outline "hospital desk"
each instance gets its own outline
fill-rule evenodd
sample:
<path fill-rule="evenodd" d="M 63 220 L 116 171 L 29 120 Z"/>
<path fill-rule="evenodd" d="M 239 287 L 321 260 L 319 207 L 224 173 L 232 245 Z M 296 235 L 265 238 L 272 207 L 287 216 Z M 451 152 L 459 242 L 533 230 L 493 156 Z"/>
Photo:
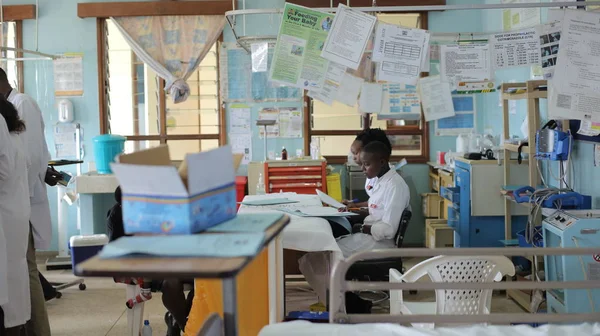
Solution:
<path fill-rule="evenodd" d="M 287 249 L 307 252 L 332 251 L 331 259 L 332 264 L 343 256 L 334 237 L 329 223 L 323 218 L 290 216 L 290 223 L 279 237 L 275 240 L 275 244 L 270 245 L 268 251 L 269 314 L 269 323 L 281 322 L 285 316 L 284 305 L 284 276 L 283 249 Z M 283 197 L 299 202 L 278 206 L 241 206 L 239 213 L 276 212 L 278 207 L 297 209 L 313 206 L 323 206 L 317 195 L 305 195 L 286 193 L 277 193 L 275 194 L 246 196 L 245 200 L 256 200 L 270 198 L 279 198 Z"/>
<path fill-rule="evenodd" d="M 81 225 L 80 229 L 82 235 L 88 235 L 106 232 L 106 213 L 115 202 L 114 197 L 114 193 L 119 184 L 114 175 L 100 175 L 95 172 L 89 172 L 76 177 L 76 191 L 80 197 L 80 210 L 78 214 L 78 222 Z"/>
<path fill-rule="evenodd" d="M 252 287 L 247 287 L 245 292 L 240 292 L 240 287 L 237 281 L 238 276 L 261 252 L 251 257 L 223 258 L 148 258 L 130 257 L 114 259 L 102 259 L 97 256 L 86 261 L 77 266 L 77 270 L 82 276 L 99 277 L 145 277 L 158 279 L 183 278 L 223 279 L 222 290 L 224 325 L 225 325 L 225 336 L 236 335 L 248 335 L 253 332 L 255 336 L 262 326 L 252 325 L 253 320 L 244 319 L 243 315 L 251 314 L 256 303 L 246 296 L 252 294 Z M 289 217 L 285 216 L 265 231 L 265 239 L 261 251 L 278 236 L 290 221 Z M 213 293 L 197 293 L 195 295 L 200 296 Z M 237 300 L 238 293 L 245 300 Z M 238 311 L 240 312 L 239 321 L 238 325 Z"/>

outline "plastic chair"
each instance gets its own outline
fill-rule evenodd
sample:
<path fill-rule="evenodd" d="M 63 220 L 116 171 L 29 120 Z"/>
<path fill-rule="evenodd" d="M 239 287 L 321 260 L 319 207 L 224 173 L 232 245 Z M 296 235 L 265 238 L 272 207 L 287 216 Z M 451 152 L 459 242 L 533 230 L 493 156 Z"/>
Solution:
<path fill-rule="evenodd" d="M 515 272 L 514 264 L 506 256 L 483 256 L 463 257 L 439 256 L 424 261 L 416 265 L 402 275 L 395 269 L 389 269 L 389 282 L 416 282 L 427 274 L 432 282 L 458 282 L 477 283 L 499 281 L 506 275 L 514 276 Z M 390 290 L 390 314 L 395 315 L 401 314 L 406 315 L 438 314 L 461 315 L 469 315 L 490 314 L 492 295 L 492 290 L 435 290 L 436 302 L 404 302 L 401 290 Z M 435 324 L 413 324 L 413 326 L 434 328 Z"/>

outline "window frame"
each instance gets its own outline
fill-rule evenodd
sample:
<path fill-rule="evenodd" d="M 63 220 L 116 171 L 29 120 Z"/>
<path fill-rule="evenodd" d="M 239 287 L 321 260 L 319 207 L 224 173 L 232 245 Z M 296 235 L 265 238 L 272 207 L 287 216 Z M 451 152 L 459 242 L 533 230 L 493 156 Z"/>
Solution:
<path fill-rule="evenodd" d="M 160 144 L 167 144 L 169 140 L 173 141 L 180 140 L 218 140 L 220 146 L 225 145 L 227 140 L 226 133 L 226 121 L 224 105 L 220 93 L 220 89 L 217 93 L 218 97 L 218 112 L 219 126 L 218 133 L 210 134 L 168 134 L 167 115 L 166 92 L 162 89 L 165 85 L 165 80 L 159 77 L 158 88 L 158 107 L 159 112 L 158 121 L 158 134 L 154 135 L 124 135 L 128 141 L 159 141 Z M 96 18 L 97 38 L 98 74 L 99 122 L 100 120 L 100 134 L 109 134 L 110 127 L 109 122 L 109 116 L 107 102 L 107 83 L 109 79 L 107 75 L 107 65 L 106 61 L 108 51 L 106 47 L 107 27 L 106 22 L 107 18 Z M 220 49 L 217 45 L 216 51 L 217 63 L 217 78 L 219 78 L 220 70 L 218 63 Z M 222 43 L 223 34 L 215 43 L 219 44 Z M 135 81 L 131 84 L 135 86 Z"/>
<path fill-rule="evenodd" d="M 392 125 L 390 128 L 390 122 L 387 123 L 388 127 L 385 131 L 388 136 L 409 135 L 421 135 L 421 155 L 396 156 L 392 156 L 391 161 L 398 161 L 404 158 L 410 163 L 427 163 L 430 157 L 429 126 L 421 112 L 421 118 L 420 127 L 412 126 L 398 126 Z M 304 149 L 307 154 L 310 150 L 310 141 L 313 136 L 342 136 L 355 135 L 359 132 L 370 128 L 373 115 L 369 113 L 364 115 L 362 121 L 362 129 L 354 130 L 313 130 L 312 114 L 313 110 L 312 98 L 308 97 L 305 90 L 304 97 Z M 342 164 L 347 162 L 347 155 L 340 156 L 324 156 L 328 163 L 337 164 Z M 422 29 L 428 29 L 428 12 L 414 12 L 420 14 L 421 26 Z M 427 72 L 422 72 L 420 77 L 425 77 L 430 74 Z M 304 0 L 312 3 L 320 0 Z M 303 0 L 293 0 L 290 2 L 303 2 Z"/>

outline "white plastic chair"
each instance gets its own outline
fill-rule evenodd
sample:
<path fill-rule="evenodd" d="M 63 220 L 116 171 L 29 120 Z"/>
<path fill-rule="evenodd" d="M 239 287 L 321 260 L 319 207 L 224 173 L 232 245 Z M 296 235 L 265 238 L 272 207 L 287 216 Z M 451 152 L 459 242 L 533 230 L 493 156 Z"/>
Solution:
<path fill-rule="evenodd" d="M 416 282 L 427 274 L 432 282 L 470 282 L 477 283 L 499 281 L 506 275 L 514 276 L 515 272 L 514 266 L 510 259 L 504 256 L 482 256 L 464 257 L 438 256 L 426 260 L 416 265 L 402 275 L 395 269 L 390 269 L 389 281 L 394 283 L 403 282 Z M 469 315 L 490 314 L 492 295 L 492 290 L 442 290 L 435 290 L 436 302 L 404 302 L 401 290 L 390 290 L 390 314 L 395 315 L 401 314 L 406 315 L 442 314 L 455 315 Z M 433 328 L 435 324 L 413 324 L 413 326 Z"/>

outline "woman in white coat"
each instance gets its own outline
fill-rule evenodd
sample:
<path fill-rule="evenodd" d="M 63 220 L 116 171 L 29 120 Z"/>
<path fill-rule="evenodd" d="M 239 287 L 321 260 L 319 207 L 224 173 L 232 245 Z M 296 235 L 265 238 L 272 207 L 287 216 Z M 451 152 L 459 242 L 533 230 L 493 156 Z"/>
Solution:
<path fill-rule="evenodd" d="M 25 125 L 18 115 L 17 111 L 12 104 L 0 97 L 0 113 L 3 118 L 0 134 L 4 134 L 0 144 L 4 148 L 1 150 L 9 156 L 4 159 L 7 164 L 0 166 L 0 214 L 2 227 L 6 242 L 8 303 L 2 304 L 4 317 L 5 336 L 15 336 L 25 334 L 25 323 L 30 319 L 31 311 L 28 271 L 26 256 L 28 243 L 30 210 L 29 189 L 27 177 L 28 166 L 22 141 L 18 134 L 25 130 Z M 5 135 L 8 128 L 9 136 Z"/>

